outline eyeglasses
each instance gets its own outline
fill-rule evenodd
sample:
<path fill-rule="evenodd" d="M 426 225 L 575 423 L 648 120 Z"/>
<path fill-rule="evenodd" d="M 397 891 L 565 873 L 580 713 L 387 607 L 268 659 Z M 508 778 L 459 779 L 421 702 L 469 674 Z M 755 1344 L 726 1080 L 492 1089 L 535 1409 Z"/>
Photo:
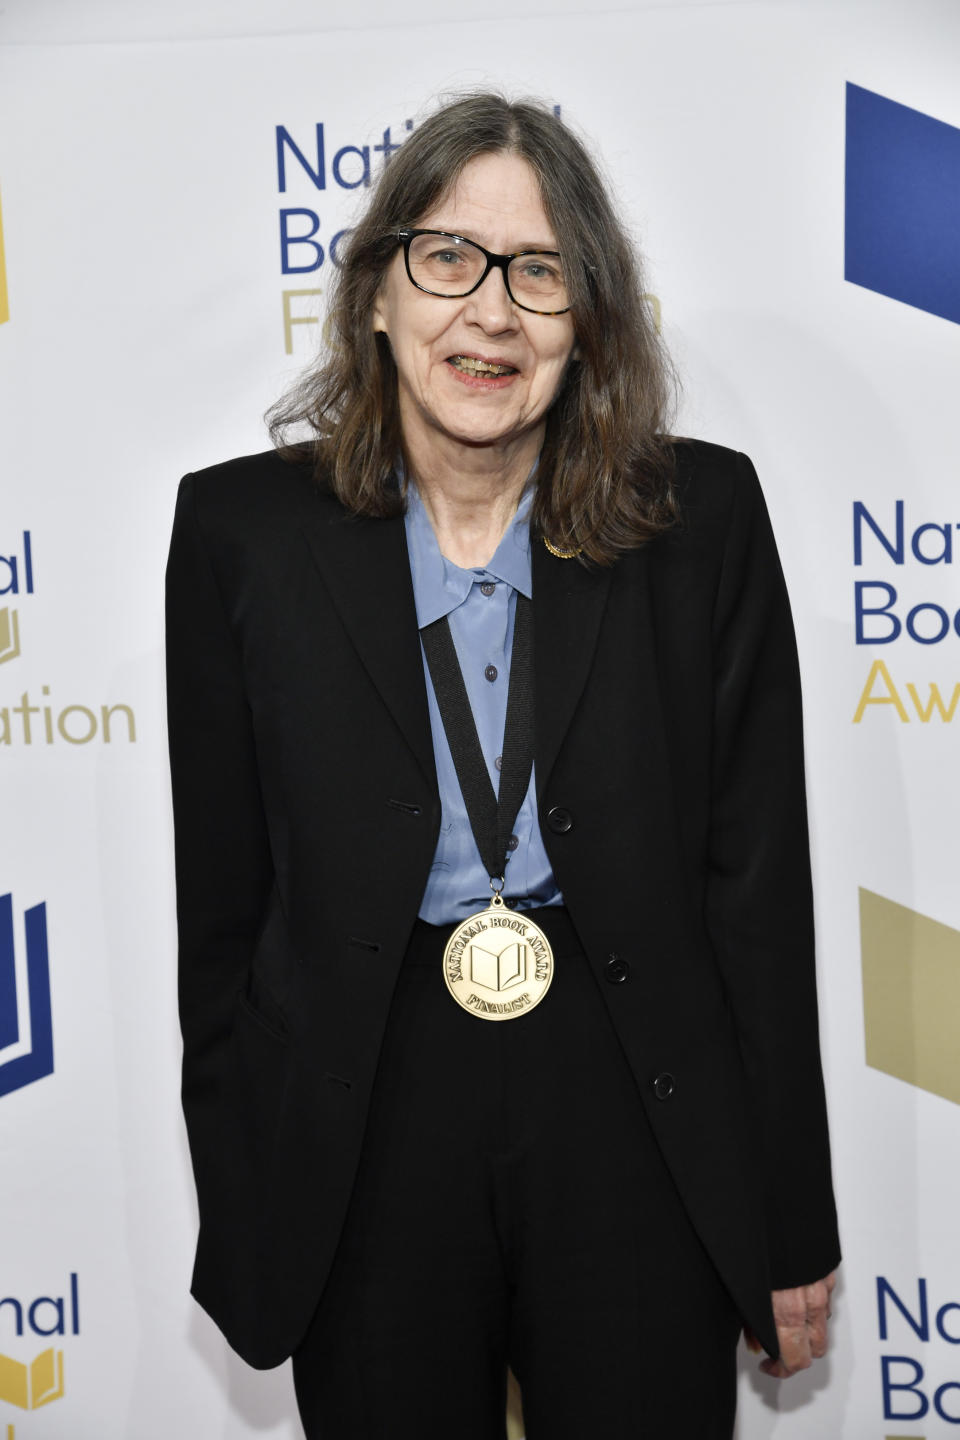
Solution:
<path fill-rule="evenodd" d="M 413 284 L 426 293 L 445 298 L 464 298 L 478 289 L 492 268 L 501 270 L 510 300 L 521 309 L 543 315 L 559 315 L 571 308 L 559 252 L 530 250 L 498 255 L 460 235 L 439 231 L 407 228 L 394 232 L 403 245 L 407 274 Z"/>

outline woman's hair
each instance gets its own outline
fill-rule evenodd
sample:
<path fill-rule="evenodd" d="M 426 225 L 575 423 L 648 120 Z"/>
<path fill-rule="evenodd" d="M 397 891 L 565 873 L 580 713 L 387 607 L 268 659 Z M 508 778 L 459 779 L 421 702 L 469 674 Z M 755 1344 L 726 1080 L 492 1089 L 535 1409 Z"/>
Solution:
<path fill-rule="evenodd" d="M 333 281 L 326 332 L 327 353 L 266 415 L 274 443 L 289 456 L 315 455 L 319 477 L 352 512 L 372 516 L 396 515 L 405 504 L 392 472 L 403 450 L 395 369 L 387 336 L 373 331 L 373 308 L 387 269 L 398 250 L 397 229 L 417 225 L 452 188 L 465 166 L 478 155 L 504 152 L 521 156 L 536 174 L 543 204 L 563 258 L 577 347 L 548 415 L 531 518 L 534 529 L 560 548 L 578 550 L 584 558 L 604 565 L 668 527 L 677 517 L 672 488 L 673 451 L 668 432 L 674 375 L 643 291 L 637 257 L 594 164 L 582 144 L 551 110 L 536 101 L 511 102 L 494 93 L 475 93 L 454 101 L 427 118 L 390 158 L 360 221 L 340 247 L 340 268 Z M 306 422 L 314 433 L 308 446 L 286 444 L 289 427 Z"/>

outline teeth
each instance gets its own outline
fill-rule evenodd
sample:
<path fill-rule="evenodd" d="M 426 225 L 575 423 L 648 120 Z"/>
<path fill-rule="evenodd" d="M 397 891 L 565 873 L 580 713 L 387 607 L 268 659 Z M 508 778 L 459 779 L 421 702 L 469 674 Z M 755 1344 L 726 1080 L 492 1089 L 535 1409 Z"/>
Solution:
<path fill-rule="evenodd" d="M 458 355 L 450 358 L 455 368 L 471 373 L 497 376 L 507 374 L 515 373 L 515 368 L 507 365 L 492 364 L 473 357 Z"/>

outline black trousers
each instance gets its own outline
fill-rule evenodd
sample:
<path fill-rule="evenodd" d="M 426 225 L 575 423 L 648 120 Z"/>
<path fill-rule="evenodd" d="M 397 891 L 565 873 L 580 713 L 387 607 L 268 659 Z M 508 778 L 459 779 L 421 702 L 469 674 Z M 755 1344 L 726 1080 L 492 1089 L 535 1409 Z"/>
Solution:
<path fill-rule="evenodd" d="M 556 970 L 549 992 L 534 1011 L 512 1020 L 490 1023 L 463 1011 L 446 992 L 440 962 L 449 931 L 419 922 L 400 974 L 386 1032 L 357 1182 L 330 1280 L 293 1365 L 298 1404 L 308 1440 L 504 1440 L 507 1364 L 521 1383 L 526 1440 L 727 1440 L 734 1425 L 738 1315 L 683 1208 L 651 1132 L 634 1079 L 566 911 L 545 908 L 536 915 L 554 945 Z"/>

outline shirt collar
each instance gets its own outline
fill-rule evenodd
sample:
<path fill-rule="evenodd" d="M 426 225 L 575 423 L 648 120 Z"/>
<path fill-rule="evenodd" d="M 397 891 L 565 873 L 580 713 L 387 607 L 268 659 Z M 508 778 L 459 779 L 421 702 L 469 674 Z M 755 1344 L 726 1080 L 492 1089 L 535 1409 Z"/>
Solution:
<path fill-rule="evenodd" d="M 405 524 L 418 624 L 421 629 L 459 607 L 466 599 L 475 583 L 492 580 L 507 584 L 528 598 L 532 597 L 532 585 L 529 522 L 533 493 L 532 472 L 515 515 L 504 534 L 494 555 L 485 567 L 461 568 L 441 554 L 431 523 L 415 484 L 409 482 L 406 492 Z"/>

